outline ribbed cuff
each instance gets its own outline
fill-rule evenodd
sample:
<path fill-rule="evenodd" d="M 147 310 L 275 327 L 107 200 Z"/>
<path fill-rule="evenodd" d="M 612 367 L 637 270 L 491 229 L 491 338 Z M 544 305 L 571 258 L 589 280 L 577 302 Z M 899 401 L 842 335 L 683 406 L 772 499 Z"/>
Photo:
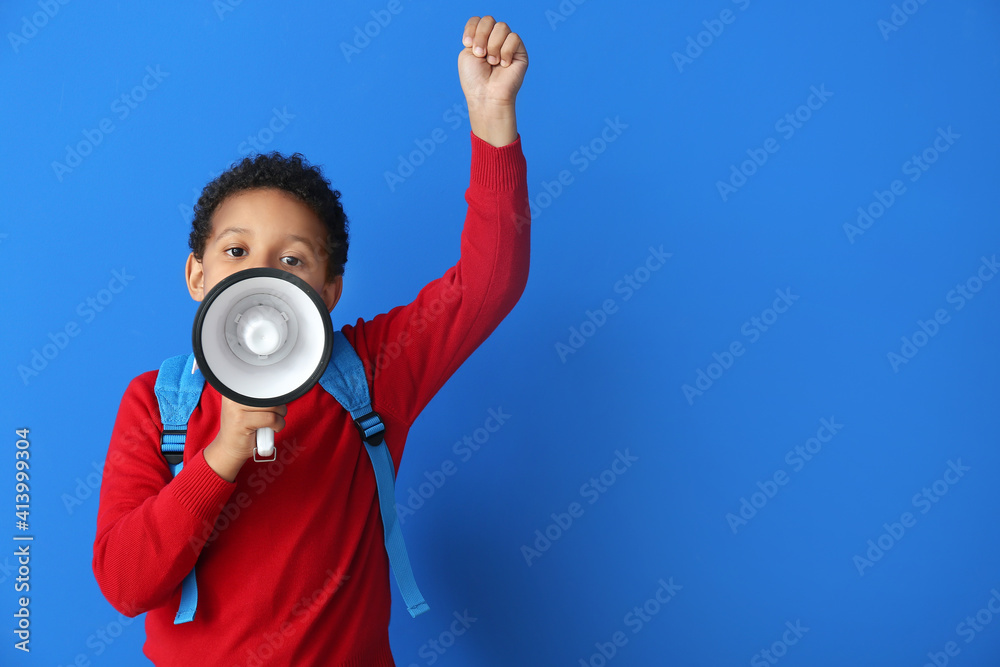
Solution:
<path fill-rule="evenodd" d="M 522 150 L 520 133 L 511 143 L 501 147 L 495 147 L 477 136 L 470 130 L 472 145 L 470 182 L 494 191 L 511 191 L 522 187 L 526 188 L 526 162 Z"/>
<path fill-rule="evenodd" d="M 236 482 L 229 482 L 218 475 L 207 463 L 201 450 L 194 458 L 186 463 L 173 481 L 171 487 L 178 502 L 198 518 L 206 520 L 213 520 L 237 486 Z"/>

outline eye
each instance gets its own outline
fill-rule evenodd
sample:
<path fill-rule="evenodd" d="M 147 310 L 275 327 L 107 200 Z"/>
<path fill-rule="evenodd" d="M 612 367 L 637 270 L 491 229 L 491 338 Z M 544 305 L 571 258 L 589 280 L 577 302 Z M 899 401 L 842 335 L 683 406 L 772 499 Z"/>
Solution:
<path fill-rule="evenodd" d="M 302 261 L 295 257 L 291 256 L 287 256 L 282 258 L 282 260 L 290 260 L 290 262 L 284 262 L 289 266 L 296 267 L 302 265 Z"/>
<path fill-rule="evenodd" d="M 236 247 L 230 247 L 223 252 L 227 253 L 231 253 L 231 251 L 236 251 L 237 253 L 236 255 L 230 254 L 231 257 L 240 257 L 244 256 L 245 252 L 244 248 Z"/>

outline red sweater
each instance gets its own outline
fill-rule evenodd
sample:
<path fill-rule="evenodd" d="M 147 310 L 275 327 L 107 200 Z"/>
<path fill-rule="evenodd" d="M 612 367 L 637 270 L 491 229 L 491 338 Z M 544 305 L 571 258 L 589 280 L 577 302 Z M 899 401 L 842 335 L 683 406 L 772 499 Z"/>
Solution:
<path fill-rule="evenodd" d="M 201 452 L 219 433 L 220 395 L 206 382 L 199 404 L 189 420 L 183 470 L 173 479 L 158 446 L 161 424 L 154 389 L 156 370 L 133 378 L 122 397 L 105 462 L 92 567 L 101 590 L 114 608 L 131 617 L 147 611 L 145 653 L 157 666 L 216 667 L 267 665 L 377 667 L 393 665 L 388 636 L 391 579 L 372 465 L 349 415 L 318 383 L 304 396 L 288 404 L 285 429 L 276 435 L 277 462 L 246 462 L 233 483 L 220 478 L 207 464 Z M 341 328 L 365 364 L 373 405 L 385 421 L 385 438 L 398 471 L 407 433 L 415 418 L 466 358 L 486 339 L 517 302 L 526 284 L 529 261 L 527 172 L 519 138 L 504 147 L 493 147 L 471 133 L 471 180 L 465 196 L 468 206 L 458 263 L 423 288 L 412 303 Z M 182 580 L 197 562 L 198 605 L 194 621 L 174 626 Z M 425 580 L 421 588 L 433 605 L 434 587 Z"/>

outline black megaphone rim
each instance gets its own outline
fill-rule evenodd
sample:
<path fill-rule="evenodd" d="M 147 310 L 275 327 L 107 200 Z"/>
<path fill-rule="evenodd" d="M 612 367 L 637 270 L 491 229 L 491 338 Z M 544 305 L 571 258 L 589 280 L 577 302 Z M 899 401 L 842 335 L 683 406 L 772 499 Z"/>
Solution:
<path fill-rule="evenodd" d="M 319 295 L 307 282 L 289 272 L 274 268 L 258 267 L 239 271 L 226 277 L 214 286 L 200 304 L 196 313 L 192 333 L 192 347 L 198 367 L 209 384 L 221 394 L 234 402 L 251 407 L 271 407 L 288 403 L 308 393 L 325 372 L 332 354 L 333 330 L 329 312 Z M 307 380 L 294 390 L 283 395 L 269 399 L 262 399 L 244 395 L 227 386 L 218 379 L 212 371 L 204 356 L 200 334 L 206 316 L 212 304 L 221 293 L 233 284 L 255 277 L 269 277 L 284 280 L 304 291 L 313 303 L 324 315 L 321 319 L 324 329 L 324 348 L 321 354 L 321 361 Z"/>

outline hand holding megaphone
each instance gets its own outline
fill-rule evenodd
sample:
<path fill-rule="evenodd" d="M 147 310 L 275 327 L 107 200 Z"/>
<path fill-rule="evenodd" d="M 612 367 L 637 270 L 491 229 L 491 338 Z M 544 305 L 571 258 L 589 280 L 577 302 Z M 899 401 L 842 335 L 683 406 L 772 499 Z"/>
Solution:
<path fill-rule="evenodd" d="M 236 272 L 216 284 L 199 306 L 193 327 L 192 342 L 197 363 L 205 378 L 223 397 L 219 439 L 220 445 L 233 457 L 247 451 L 247 445 L 255 440 L 247 455 L 257 460 L 272 460 L 275 453 L 274 433 L 284 427 L 285 404 L 303 395 L 313 387 L 326 369 L 332 352 L 332 327 L 328 312 L 316 291 L 297 276 L 279 269 L 257 268 Z"/>
<path fill-rule="evenodd" d="M 269 456 L 270 452 L 261 451 L 258 435 L 260 431 L 267 430 L 272 434 L 280 431 L 284 428 L 287 405 L 268 407 L 254 407 L 239 404 L 223 395 L 221 399 L 220 424 L 215 441 L 225 454 L 233 460 L 242 462 L 254 455 L 254 449 L 260 456 Z"/>
<path fill-rule="evenodd" d="M 204 457 L 214 471 L 228 481 L 233 482 L 246 461 L 257 454 L 257 432 L 264 429 L 273 432 L 279 432 L 285 427 L 286 405 L 262 408 L 241 405 L 222 395 L 220 408 L 219 429 L 214 439 L 204 450 Z"/>

